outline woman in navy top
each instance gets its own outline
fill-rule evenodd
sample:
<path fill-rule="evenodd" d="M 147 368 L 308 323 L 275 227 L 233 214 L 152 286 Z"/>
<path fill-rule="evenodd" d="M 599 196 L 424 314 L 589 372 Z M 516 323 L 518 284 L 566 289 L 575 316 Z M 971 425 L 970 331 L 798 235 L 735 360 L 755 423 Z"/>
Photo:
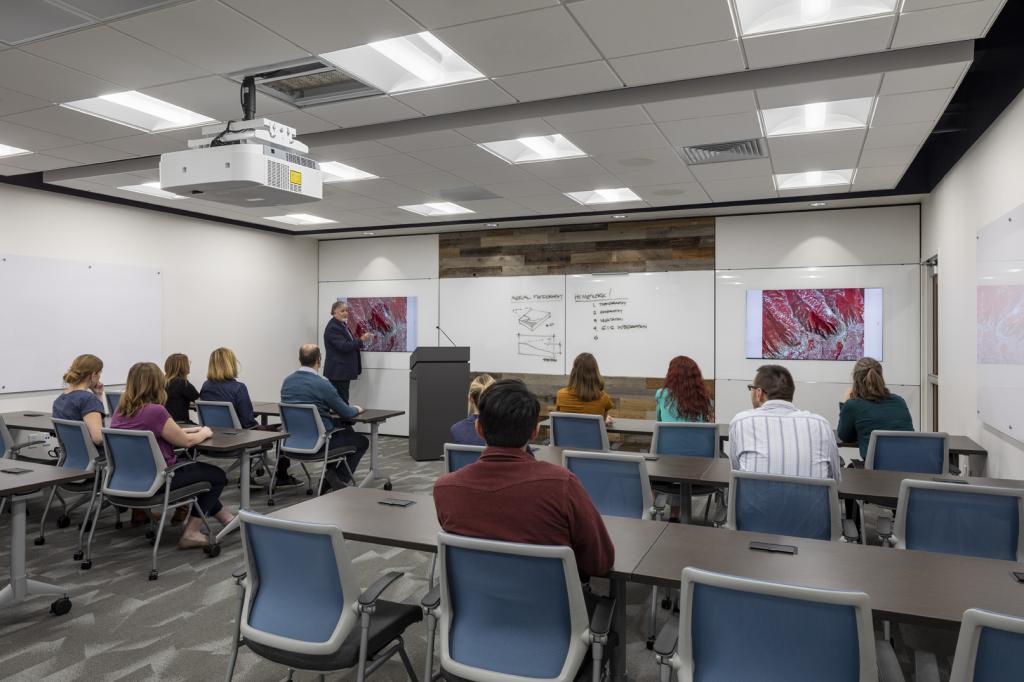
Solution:
<path fill-rule="evenodd" d="M 63 380 L 67 387 L 63 393 L 54 400 L 52 412 L 54 418 L 85 422 L 93 442 L 97 445 L 102 445 L 102 434 L 104 407 L 100 397 L 104 389 L 100 379 L 103 363 L 96 355 L 84 354 L 76 357 L 71 366 L 63 376 Z"/>
<path fill-rule="evenodd" d="M 214 401 L 229 402 L 233 405 L 242 428 L 252 428 L 257 424 L 252 403 L 245 385 L 237 380 L 238 372 L 238 360 L 233 351 L 224 347 L 214 350 L 210 355 L 207 378 L 200 391 L 199 398 L 205 401 Z"/>
<path fill-rule="evenodd" d="M 489 374 L 482 374 L 475 378 L 471 384 L 467 400 L 469 416 L 451 426 L 451 442 L 455 444 L 484 446 L 486 444 L 476 431 L 476 422 L 479 414 L 478 403 L 479 398 L 486 388 L 496 381 Z"/>

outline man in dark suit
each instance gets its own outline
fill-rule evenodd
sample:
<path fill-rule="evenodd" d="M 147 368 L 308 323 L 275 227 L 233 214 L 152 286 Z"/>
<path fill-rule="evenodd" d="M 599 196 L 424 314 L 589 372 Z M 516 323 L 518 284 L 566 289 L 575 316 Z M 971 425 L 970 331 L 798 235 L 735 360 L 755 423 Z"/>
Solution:
<path fill-rule="evenodd" d="M 373 336 L 368 332 L 357 338 L 353 336 L 348 326 L 349 311 L 347 303 L 339 300 L 333 303 L 331 310 L 332 319 L 328 321 L 324 334 L 324 344 L 326 351 L 326 358 L 324 366 L 324 377 L 328 379 L 345 402 L 349 403 L 349 390 L 351 380 L 358 378 L 361 372 L 361 357 L 360 352 L 366 342 Z"/>

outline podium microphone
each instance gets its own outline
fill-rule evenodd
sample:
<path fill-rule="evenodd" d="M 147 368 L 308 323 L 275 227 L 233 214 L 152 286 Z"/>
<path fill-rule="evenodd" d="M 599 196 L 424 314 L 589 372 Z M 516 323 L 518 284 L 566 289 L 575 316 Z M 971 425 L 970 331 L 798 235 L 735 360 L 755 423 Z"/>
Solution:
<path fill-rule="evenodd" d="M 451 343 L 453 347 L 457 347 L 457 345 L 445 331 L 438 325 L 434 327 Z"/>

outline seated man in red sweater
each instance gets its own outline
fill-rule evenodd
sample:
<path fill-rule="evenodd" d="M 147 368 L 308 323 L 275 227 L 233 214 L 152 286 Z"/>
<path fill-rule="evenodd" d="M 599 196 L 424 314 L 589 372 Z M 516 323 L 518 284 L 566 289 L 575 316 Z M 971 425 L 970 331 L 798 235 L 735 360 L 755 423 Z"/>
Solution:
<path fill-rule="evenodd" d="M 475 428 L 488 445 L 477 462 L 441 477 L 435 484 L 434 497 L 440 526 L 447 532 L 471 537 L 530 544 L 572 547 L 582 579 L 606 575 L 613 565 L 614 548 L 600 515 L 576 476 L 563 467 L 535 460 L 527 450 L 527 444 L 537 436 L 540 405 L 538 400 L 520 380 L 501 380 L 488 387 L 478 399 L 479 415 Z"/>

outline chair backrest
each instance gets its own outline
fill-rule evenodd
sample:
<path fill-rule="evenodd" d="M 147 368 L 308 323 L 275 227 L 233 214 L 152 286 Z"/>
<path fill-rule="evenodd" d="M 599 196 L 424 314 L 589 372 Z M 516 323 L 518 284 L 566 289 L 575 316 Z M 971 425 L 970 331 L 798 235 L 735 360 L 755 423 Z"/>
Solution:
<path fill-rule="evenodd" d="M 212 401 L 196 400 L 196 407 L 198 422 L 202 426 L 238 429 L 242 428 L 233 404 L 226 401 Z"/>
<path fill-rule="evenodd" d="M 107 462 L 105 470 L 102 493 L 117 496 L 143 498 L 152 496 L 161 488 L 164 482 L 163 472 L 166 468 L 166 464 L 153 433 L 149 431 L 103 428 L 102 433 Z"/>
<path fill-rule="evenodd" d="M 444 456 L 446 473 L 451 473 L 465 466 L 476 462 L 485 448 L 484 446 L 479 446 L 445 443 L 444 446 Z"/>
<path fill-rule="evenodd" d="M 897 547 L 902 548 L 1024 562 L 1024 490 L 920 480 L 904 479 L 900 486 L 894 530 L 894 539 Z"/>
<path fill-rule="evenodd" d="M 1024 619 L 977 609 L 970 609 L 964 612 L 949 682 L 1018 682 L 1024 667 Z"/>
<path fill-rule="evenodd" d="M 514 681 L 539 678 L 550 681 L 567 682 L 574 679 L 588 649 L 585 638 L 588 628 L 587 613 L 574 555 L 570 547 L 528 545 L 457 536 L 441 532 L 438 536 L 441 581 L 440 633 L 442 665 L 445 671 L 465 679 Z"/>
<path fill-rule="evenodd" d="M 650 454 L 656 455 L 697 456 L 715 458 L 718 452 L 718 433 L 717 424 L 682 422 L 657 422 L 653 433 Z"/>
<path fill-rule="evenodd" d="M 948 435 L 944 433 L 892 431 L 872 431 L 864 464 L 867 469 L 889 470 L 919 473 L 944 474 L 949 472 L 948 443 Z"/>
<path fill-rule="evenodd" d="M 802 680 L 828 680 L 832 682 L 865 682 L 878 680 L 871 612 L 867 595 L 862 592 L 834 591 L 753 580 L 710 572 L 688 567 L 682 571 L 680 627 L 678 644 L 679 680 L 756 680 L 763 682 Z"/>
<path fill-rule="evenodd" d="M 826 540 L 838 540 L 843 534 L 836 480 L 735 471 L 730 473 L 730 491 L 727 510 L 727 526 L 732 529 Z"/>
<path fill-rule="evenodd" d="M 10 456 L 14 441 L 1 415 L 0 417 L 0 458 L 5 458 Z"/>
<path fill-rule="evenodd" d="M 109 415 L 112 416 L 116 413 L 122 393 L 123 392 L 119 392 L 104 390 L 105 397 L 109 411 Z"/>
<path fill-rule="evenodd" d="M 650 518 L 653 501 L 653 497 L 643 454 L 585 452 L 568 450 L 563 453 L 565 467 L 577 476 L 599 512 L 603 515 L 633 518 Z"/>
<path fill-rule="evenodd" d="M 284 430 L 288 433 L 288 437 L 281 444 L 281 451 L 299 454 L 315 454 L 323 448 L 326 440 L 326 431 L 316 406 L 312 404 L 299 404 L 279 403 L 280 416 Z"/>
<path fill-rule="evenodd" d="M 609 443 L 604 418 L 600 415 L 581 414 L 553 412 L 549 414 L 551 425 L 551 445 L 558 447 L 587 450 L 604 451 L 609 449 Z"/>
<path fill-rule="evenodd" d="M 58 466 L 74 469 L 80 469 L 91 471 L 95 469 L 98 453 L 87 426 L 83 421 L 66 420 L 53 418 L 55 432 L 63 454 Z"/>
<path fill-rule="evenodd" d="M 358 626 L 359 615 L 353 606 L 361 593 L 348 556 L 342 531 L 336 524 L 314 524 L 270 517 L 240 509 L 243 551 L 248 568 L 240 627 L 243 638 L 268 646 L 305 655 L 328 655 L 337 651 L 351 631 Z"/>

